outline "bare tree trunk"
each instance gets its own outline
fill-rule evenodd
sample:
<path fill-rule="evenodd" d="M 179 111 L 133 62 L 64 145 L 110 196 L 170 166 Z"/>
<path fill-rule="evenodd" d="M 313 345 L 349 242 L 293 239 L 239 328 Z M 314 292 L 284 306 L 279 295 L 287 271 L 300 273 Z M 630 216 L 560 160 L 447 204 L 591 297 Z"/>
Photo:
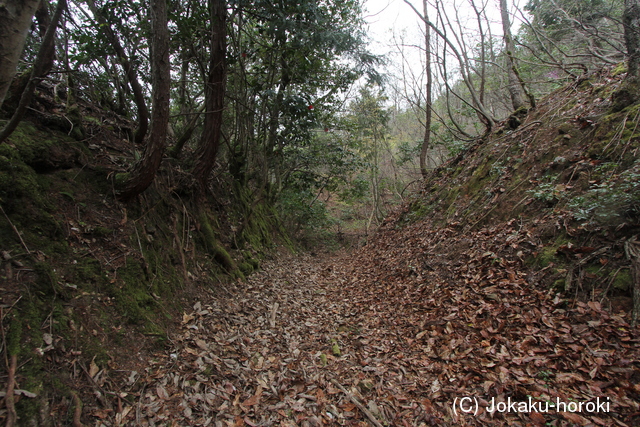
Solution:
<path fill-rule="evenodd" d="M 61 17 L 63 12 L 66 7 L 66 0 L 58 0 L 57 6 L 55 12 L 48 25 L 34 64 L 32 69 L 30 78 L 23 92 L 19 103 L 12 117 L 0 133 L 0 143 L 5 141 L 17 127 L 30 103 L 32 96 L 37 85 L 51 70 L 54 64 L 55 52 L 55 34 Z M 47 13 L 47 18 L 41 17 L 42 22 L 49 21 L 48 16 L 48 11 L 45 6 Z"/>
<path fill-rule="evenodd" d="M 430 27 L 437 36 L 440 37 L 457 59 L 460 65 L 461 77 L 470 94 L 471 100 L 470 105 L 480 117 L 486 128 L 485 134 L 489 133 L 496 121 L 489 109 L 483 104 L 473 84 L 472 79 L 468 72 L 470 65 L 468 59 L 459 50 L 450 38 L 449 38 L 434 24 L 426 17 L 421 14 L 408 0 L 403 0 L 429 28 Z"/>
<path fill-rule="evenodd" d="M 197 159 L 193 170 L 193 174 L 201 189 L 205 189 L 210 174 L 215 162 L 220 142 L 226 81 L 226 0 L 210 0 L 209 5 L 211 17 L 211 47 L 208 79 L 205 94 L 205 100 L 206 106 L 204 122 L 204 127 L 197 154 Z"/>
<path fill-rule="evenodd" d="M 625 5 L 623 17 L 624 35 L 628 58 L 628 70 L 626 78 L 622 85 L 612 94 L 612 112 L 620 111 L 629 106 L 637 102 L 640 97 L 640 0 L 625 0 Z"/>
<path fill-rule="evenodd" d="M 18 62 L 22 54 L 26 38 L 35 12 L 38 8 L 40 0 L 9 0 L 0 3 L 0 107 L 1 107 L 13 78 L 16 72 Z"/>
<path fill-rule="evenodd" d="M 118 61 L 124 70 L 128 81 L 133 93 L 138 115 L 138 127 L 135 132 L 134 137 L 135 144 L 141 144 L 144 140 L 148 129 L 149 113 L 146 104 L 142 87 L 139 82 L 137 77 L 136 72 L 118 38 L 109 24 L 96 6 L 94 0 L 88 0 L 87 2 L 94 16 L 107 39 L 112 46 L 116 54 Z"/>
<path fill-rule="evenodd" d="M 625 242 L 625 251 L 627 256 L 631 262 L 632 277 L 633 281 L 632 286 L 633 303 L 632 314 L 632 326 L 636 326 L 640 317 L 640 243 L 637 239 L 636 235 Z"/>
<path fill-rule="evenodd" d="M 152 92 L 152 107 L 151 128 L 142 159 L 138 162 L 123 184 L 118 194 L 119 199 L 127 201 L 146 190 L 153 181 L 160 166 L 165 149 L 169 118 L 170 96 L 170 82 L 169 35 L 167 25 L 167 0 L 150 0 L 151 28 L 151 56 Z"/>
<path fill-rule="evenodd" d="M 640 69 L 640 0 L 625 0 L 625 6 L 623 18 L 625 43 L 627 48 L 628 58 L 628 78 L 638 80 Z"/>
<path fill-rule="evenodd" d="M 420 154 L 420 170 L 423 177 L 426 178 L 428 174 L 427 167 L 427 156 L 430 146 L 432 114 L 432 83 L 431 60 L 431 32 L 430 27 L 425 21 L 425 71 L 427 80 L 426 85 L 426 91 L 425 95 L 426 99 L 425 114 L 425 132 Z M 423 11 L 426 22 L 428 19 L 427 0 L 423 0 Z"/>
<path fill-rule="evenodd" d="M 500 7 L 504 40 L 508 66 L 508 87 L 514 111 L 517 110 L 525 105 L 523 90 L 515 71 L 516 66 L 513 58 L 514 46 L 511 31 L 511 27 L 507 5 L 507 0 L 500 0 Z"/>

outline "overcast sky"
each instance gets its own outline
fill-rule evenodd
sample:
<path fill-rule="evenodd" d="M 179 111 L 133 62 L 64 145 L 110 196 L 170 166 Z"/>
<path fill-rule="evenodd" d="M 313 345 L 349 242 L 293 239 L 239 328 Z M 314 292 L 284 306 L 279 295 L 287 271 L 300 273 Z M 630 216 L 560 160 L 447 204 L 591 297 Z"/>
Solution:
<path fill-rule="evenodd" d="M 389 59 L 388 72 L 397 74 L 398 66 L 401 60 L 396 46 L 402 37 L 404 43 L 410 46 L 404 48 L 405 58 L 410 58 L 405 63 L 405 67 L 410 67 L 415 76 L 421 73 L 422 54 L 418 49 L 409 45 L 423 46 L 424 40 L 421 31 L 424 25 L 413 10 L 402 0 L 364 0 L 365 19 L 369 26 L 370 48 L 373 53 L 384 56 Z M 488 18 L 491 22 L 491 31 L 494 37 L 502 37 L 502 29 L 499 10 L 499 0 L 447 0 L 442 2 L 448 15 L 453 19 L 457 13 L 464 25 L 468 25 L 469 34 L 477 34 L 477 23 L 475 15 L 469 1 L 474 1 L 478 7 L 485 3 Z M 516 6 L 525 4 L 527 0 L 507 0 L 511 11 L 512 31 L 515 35 L 519 26 L 518 15 L 513 14 Z M 422 12 L 422 0 L 410 0 L 418 11 Z M 434 19 L 435 11 L 430 13 L 430 17 Z M 465 42 L 475 43 L 472 39 Z"/>
<path fill-rule="evenodd" d="M 366 0 L 364 4 L 365 12 L 365 18 L 369 26 L 369 35 L 372 39 L 373 43 L 372 48 L 378 53 L 385 53 L 389 48 L 388 46 L 391 40 L 392 31 L 398 33 L 404 30 L 410 30 L 416 34 L 419 34 L 419 22 L 417 16 L 403 0 Z"/>

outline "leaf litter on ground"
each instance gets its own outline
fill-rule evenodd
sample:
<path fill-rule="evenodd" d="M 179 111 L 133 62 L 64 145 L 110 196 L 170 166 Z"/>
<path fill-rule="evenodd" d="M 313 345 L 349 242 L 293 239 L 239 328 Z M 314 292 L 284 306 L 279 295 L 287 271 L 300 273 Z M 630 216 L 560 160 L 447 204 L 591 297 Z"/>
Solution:
<path fill-rule="evenodd" d="M 510 223 L 480 230 L 461 238 L 452 227 L 429 229 L 423 224 L 383 227 L 375 238 L 355 253 L 287 255 L 265 263 L 263 270 L 227 287 L 228 294 L 195 303 L 191 312 L 185 313 L 171 337 L 172 348 L 157 357 L 125 393 L 134 398 L 120 405 L 115 417 L 99 419 L 96 425 L 263 426 L 379 425 L 400 426 L 632 426 L 640 424 L 640 351 L 638 329 L 631 329 L 624 313 L 609 313 L 596 301 L 575 302 L 541 286 L 529 277 L 522 254 L 535 248 L 532 235 Z M 493 404 L 504 402 L 504 411 L 489 412 Z M 563 401 L 561 408 L 548 406 Z"/>

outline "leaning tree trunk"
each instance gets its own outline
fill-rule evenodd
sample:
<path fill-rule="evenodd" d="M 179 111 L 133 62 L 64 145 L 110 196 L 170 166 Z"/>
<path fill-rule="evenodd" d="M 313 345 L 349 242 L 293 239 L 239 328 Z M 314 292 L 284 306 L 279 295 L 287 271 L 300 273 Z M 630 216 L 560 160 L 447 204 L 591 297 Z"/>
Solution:
<path fill-rule="evenodd" d="M 205 101 L 206 105 L 204 127 L 197 153 L 197 159 L 193 171 L 194 178 L 202 191 L 206 188 L 207 182 L 215 162 L 220 142 L 224 104 L 226 76 L 226 7 L 225 0 L 209 0 L 211 19 L 211 46 L 209 71 L 205 94 Z"/>
<path fill-rule="evenodd" d="M 137 163 L 132 172 L 129 173 L 118 194 L 118 198 L 125 201 L 137 196 L 151 185 L 160 166 L 165 149 L 168 128 L 170 100 L 170 82 L 169 35 L 167 25 L 167 0 L 150 0 L 151 24 L 151 63 L 152 85 L 152 107 L 151 128 L 142 159 Z"/>
<path fill-rule="evenodd" d="M 508 90 L 511 98 L 513 110 L 517 110 L 525 105 L 524 96 L 523 91 L 516 73 L 515 68 L 516 67 L 513 56 L 514 49 L 514 45 L 512 37 L 510 20 L 506 0 L 500 0 L 500 7 L 504 40 L 507 58 L 508 70 Z"/>
<path fill-rule="evenodd" d="M 429 25 L 425 23 L 425 69 L 427 81 L 426 84 L 426 91 L 425 95 L 426 99 L 425 112 L 425 130 L 419 159 L 421 175 L 426 179 L 428 175 L 427 166 L 427 157 L 430 146 L 431 134 L 432 110 L 432 89 L 431 52 L 431 31 Z M 427 0 L 423 0 L 423 5 L 425 21 L 428 21 Z"/>
<path fill-rule="evenodd" d="M 50 72 L 54 64 L 55 50 L 55 34 L 61 17 L 63 12 L 66 7 L 66 0 L 58 0 L 57 6 L 53 16 L 50 21 L 47 28 L 32 69 L 30 78 L 21 96 L 19 104 L 10 120 L 0 132 L 0 143 L 5 141 L 17 127 L 19 123 L 22 119 L 29 105 L 36 87 L 39 82 Z M 48 21 L 48 18 L 43 20 Z"/>
<path fill-rule="evenodd" d="M 640 317 L 640 243 L 635 236 L 625 242 L 625 252 L 631 263 L 632 277 L 633 282 L 632 284 L 633 292 L 632 290 L 633 298 L 632 321 L 632 326 L 636 326 Z"/>
<path fill-rule="evenodd" d="M 0 3 L 0 107 L 1 107 L 12 80 L 16 72 L 18 62 L 22 54 L 25 42 L 34 14 L 38 8 L 41 0 L 9 0 Z"/>

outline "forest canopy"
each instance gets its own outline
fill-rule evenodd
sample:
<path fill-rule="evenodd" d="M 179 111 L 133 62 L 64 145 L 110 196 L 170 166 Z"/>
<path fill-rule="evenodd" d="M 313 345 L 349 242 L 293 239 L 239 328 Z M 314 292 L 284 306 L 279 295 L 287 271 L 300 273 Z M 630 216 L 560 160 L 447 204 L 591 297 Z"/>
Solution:
<path fill-rule="evenodd" d="M 15 26 L 22 38 L 2 45 L 18 59 L 1 63 L 0 87 L 3 115 L 13 117 L 0 135 L 4 141 L 25 113 L 36 84 L 49 84 L 64 105 L 65 120 L 84 138 L 78 103 L 80 99 L 130 120 L 123 130 L 135 150 L 127 171 L 114 177 L 119 199 L 129 200 L 149 187 L 166 157 L 175 159 L 183 177 L 180 186 L 200 195 L 214 188 L 213 180 L 231 182 L 277 207 L 294 230 L 314 223 L 327 225 L 326 201 L 350 204 L 356 198 L 368 208 L 358 214 L 366 225 L 377 224 L 384 215 L 384 205 L 401 199 L 405 188 L 444 159 L 496 128 L 504 120 L 516 128 L 525 112 L 536 107 L 536 100 L 569 81 L 605 65 L 623 67 L 626 53 L 624 25 L 625 3 L 621 0 L 530 0 L 519 8 L 505 0 L 499 1 L 502 33 L 497 35 L 487 0 L 464 0 L 459 6 L 473 17 L 467 21 L 440 0 L 407 3 L 423 22 L 422 66 L 417 67 L 402 40 L 394 41 L 399 59 L 376 56 L 368 48 L 363 2 L 355 0 L 337 2 L 312 0 L 295 2 L 253 0 L 163 1 L 46 0 L 8 3 L 22 19 L 3 23 L 6 34 Z"/>

